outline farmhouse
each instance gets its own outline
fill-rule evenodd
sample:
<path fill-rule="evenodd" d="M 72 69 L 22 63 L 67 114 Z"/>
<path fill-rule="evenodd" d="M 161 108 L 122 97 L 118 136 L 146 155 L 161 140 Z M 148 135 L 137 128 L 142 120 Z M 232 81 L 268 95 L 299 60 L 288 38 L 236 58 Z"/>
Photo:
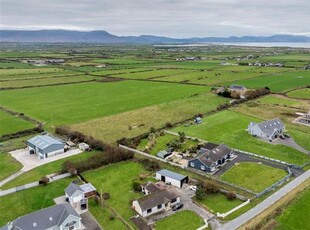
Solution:
<path fill-rule="evenodd" d="M 20 230 L 37 230 L 64 229 L 77 230 L 82 229 L 81 218 L 77 212 L 72 208 L 70 204 L 59 204 L 54 206 L 46 208 L 41 210 L 18 218 L 0 229 L 15 230 L 19 229 Z"/>
<path fill-rule="evenodd" d="M 65 190 L 65 195 L 67 200 L 68 200 L 72 207 L 77 208 L 81 208 L 79 209 L 83 210 L 87 209 L 87 198 L 96 195 L 96 189 L 91 183 L 87 183 L 82 185 L 78 185 L 74 183 L 70 183 Z"/>
<path fill-rule="evenodd" d="M 176 191 L 175 189 L 169 188 L 171 189 L 157 191 L 149 195 L 143 197 L 137 200 L 134 200 L 132 204 L 133 208 L 137 213 L 143 217 L 146 217 L 159 212 L 166 211 L 170 210 L 173 206 L 179 203 L 180 203 L 180 196 Z"/>
<path fill-rule="evenodd" d="M 198 156 L 189 160 L 188 163 L 188 167 L 204 171 L 209 173 L 213 172 L 220 166 L 224 164 L 228 160 L 230 160 L 234 158 L 234 151 L 229 148 L 223 144 L 218 145 L 213 143 L 208 143 L 201 147 L 199 151 Z"/>
<path fill-rule="evenodd" d="M 56 155 L 62 153 L 64 153 L 64 148 L 65 144 L 59 140 L 47 135 L 38 135 L 26 141 L 30 155 L 31 154 L 37 154 L 40 159 L 42 159 Z"/>
<path fill-rule="evenodd" d="M 274 118 L 276 119 L 269 120 L 259 123 L 251 122 L 248 126 L 248 133 L 252 135 L 252 136 L 256 136 L 261 138 L 267 140 L 271 141 L 281 136 L 285 131 L 285 124 L 278 118 Z"/>
<path fill-rule="evenodd" d="M 185 176 L 168 170 L 164 169 L 157 172 L 156 173 L 156 179 L 162 181 L 166 183 L 172 183 L 170 184 L 179 188 L 181 188 L 182 187 L 184 183 L 188 183 L 188 176 Z"/>
<path fill-rule="evenodd" d="M 229 89 L 231 90 L 229 91 L 234 91 L 240 94 L 241 95 L 243 95 L 247 90 L 248 89 L 244 86 L 238 85 L 231 85 Z"/>

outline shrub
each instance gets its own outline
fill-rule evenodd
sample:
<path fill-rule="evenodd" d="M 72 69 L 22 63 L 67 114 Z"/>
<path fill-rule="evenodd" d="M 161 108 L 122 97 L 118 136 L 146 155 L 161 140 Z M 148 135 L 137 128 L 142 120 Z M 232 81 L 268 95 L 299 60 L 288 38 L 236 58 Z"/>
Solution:
<path fill-rule="evenodd" d="M 142 158 L 144 159 L 139 159 L 139 161 L 138 162 L 142 164 L 146 170 L 151 171 L 155 171 L 160 169 L 160 166 L 158 162 L 150 159 Z"/>
<path fill-rule="evenodd" d="M 172 128 L 174 126 L 170 123 L 168 121 L 165 125 L 166 128 Z"/>
<path fill-rule="evenodd" d="M 139 192 L 142 190 L 140 182 L 139 182 L 135 180 L 135 181 L 132 182 L 132 186 L 134 191 Z"/>
<path fill-rule="evenodd" d="M 232 200 L 236 199 L 236 193 L 232 191 L 229 191 L 226 195 L 226 196 L 228 200 Z"/>
<path fill-rule="evenodd" d="M 183 132 L 178 132 L 180 142 L 183 143 L 185 141 L 186 137 L 185 133 Z"/>
<path fill-rule="evenodd" d="M 212 193 L 218 193 L 220 191 L 220 187 L 218 183 L 213 181 L 209 181 L 205 182 L 205 184 L 207 192 Z"/>
<path fill-rule="evenodd" d="M 113 214 L 111 214 L 109 218 L 110 222 L 111 221 L 115 219 L 115 215 Z"/>
<path fill-rule="evenodd" d="M 102 198 L 105 200 L 111 199 L 110 198 L 110 193 L 106 192 L 102 194 Z"/>
<path fill-rule="evenodd" d="M 42 176 L 39 182 L 39 184 L 46 185 L 48 184 L 49 180 L 50 179 L 46 176 Z"/>
<path fill-rule="evenodd" d="M 206 196 L 206 192 L 205 188 L 201 186 L 197 186 L 196 194 L 196 198 L 199 200 L 203 200 Z"/>

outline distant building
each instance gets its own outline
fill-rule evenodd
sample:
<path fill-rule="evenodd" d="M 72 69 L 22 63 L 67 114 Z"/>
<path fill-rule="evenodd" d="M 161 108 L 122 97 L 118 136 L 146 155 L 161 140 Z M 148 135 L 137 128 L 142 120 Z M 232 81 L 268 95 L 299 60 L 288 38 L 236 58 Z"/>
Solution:
<path fill-rule="evenodd" d="M 285 131 L 285 124 L 278 118 L 274 118 L 276 119 L 269 120 L 259 123 L 251 122 L 248 126 L 248 133 L 252 135 L 252 136 L 256 136 L 266 140 L 270 140 L 271 141 L 281 136 Z"/>
<path fill-rule="evenodd" d="M 230 89 L 231 92 L 234 91 L 240 94 L 241 95 L 243 95 L 247 90 L 248 89 L 244 86 L 240 85 L 231 85 L 229 89 Z"/>
<path fill-rule="evenodd" d="M 53 156 L 59 154 L 64 153 L 64 148 L 65 144 L 61 141 L 53 137 L 46 135 L 38 135 L 26 141 L 28 148 L 30 154 L 37 154 L 40 159 L 42 159 Z"/>
<path fill-rule="evenodd" d="M 5 230 L 53 230 L 51 229 L 60 230 L 78 230 L 83 229 L 82 227 L 81 218 L 79 214 L 74 210 L 70 204 L 59 204 L 28 214 L 20 217 L 9 223 L 1 228 L 1 230 L 7 229 Z"/>
<path fill-rule="evenodd" d="M 230 160 L 234 158 L 234 151 L 229 148 L 223 144 L 217 145 L 219 144 L 210 143 L 208 143 L 201 147 L 198 154 L 199 155 L 194 158 L 188 160 L 188 167 L 210 173 L 214 172 L 220 166 L 224 164 L 228 160 Z"/>

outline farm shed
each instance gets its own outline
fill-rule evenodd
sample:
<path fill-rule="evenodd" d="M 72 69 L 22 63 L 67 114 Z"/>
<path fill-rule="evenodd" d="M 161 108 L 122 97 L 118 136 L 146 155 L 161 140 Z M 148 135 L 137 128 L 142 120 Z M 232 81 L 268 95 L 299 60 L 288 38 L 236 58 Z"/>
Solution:
<path fill-rule="evenodd" d="M 179 188 L 180 188 L 184 185 L 183 184 L 188 182 L 188 176 L 185 176 L 168 170 L 164 169 L 157 172 L 156 173 L 156 179 L 162 181 L 166 183 L 172 183 L 170 184 Z"/>
<path fill-rule="evenodd" d="M 42 159 L 56 155 L 62 153 L 64 153 L 64 146 L 65 144 L 59 140 L 47 135 L 38 135 L 26 141 L 30 155 L 31 154 L 37 154 L 40 159 Z"/>

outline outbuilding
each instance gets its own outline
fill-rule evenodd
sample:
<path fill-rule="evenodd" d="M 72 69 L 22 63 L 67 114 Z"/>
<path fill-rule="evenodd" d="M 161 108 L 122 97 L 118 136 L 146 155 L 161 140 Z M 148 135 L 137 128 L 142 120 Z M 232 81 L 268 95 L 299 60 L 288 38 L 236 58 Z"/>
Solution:
<path fill-rule="evenodd" d="M 188 176 L 185 176 L 168 170 L 164 169 L 157 172 L 156 173 L 156 179 L 162 181 L 166 183 L 172 183 L 170 184 L 179 188 L 181 188 L 182 187 L 184 183 L 188 183 Z"/>
<path fill-rule="evenodd" d="M 48 135 L 38 135 L 26 141 L 30 155 L 31 154 L 37 154 L 40 159 L 42 159 L 53 156 L 59 154 L 64 153 L 64 148 L 65 144 L 61 141 L 55 138 Z"/>

